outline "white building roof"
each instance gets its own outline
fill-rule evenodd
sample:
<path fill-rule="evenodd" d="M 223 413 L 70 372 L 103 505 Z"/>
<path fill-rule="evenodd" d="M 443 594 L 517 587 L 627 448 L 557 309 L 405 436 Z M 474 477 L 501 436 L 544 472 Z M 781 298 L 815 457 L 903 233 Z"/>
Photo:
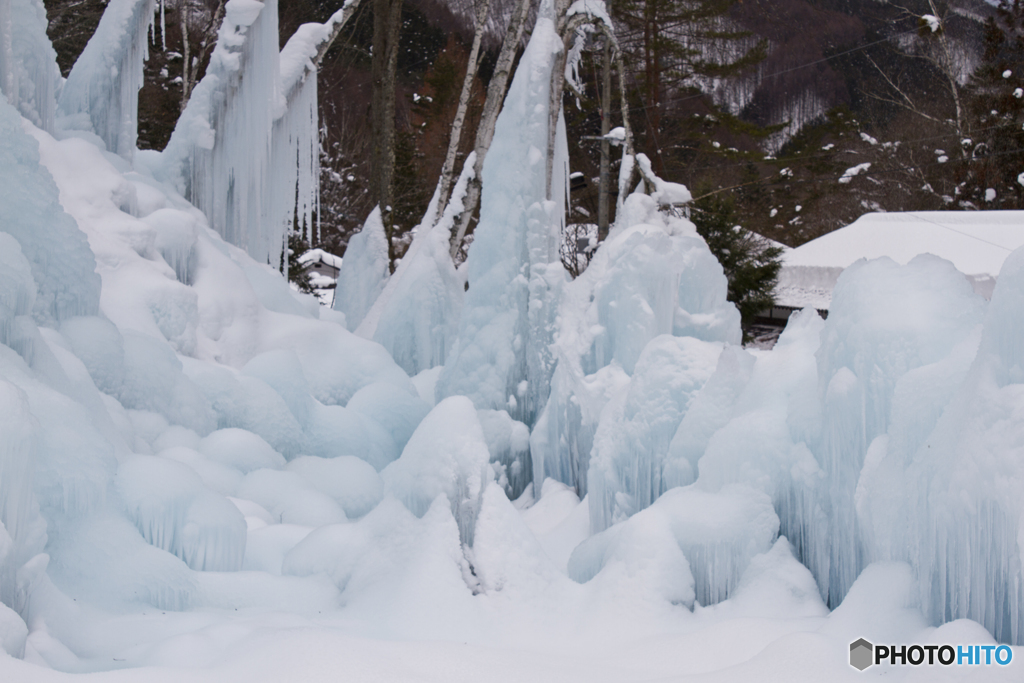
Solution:
<path fill-rule="evenodd" d="M 805 306 L 828 309 L 832 290 L 841 271 L 861 258 L 871 259 L 886 256 L 903 265 L 919 254 L 929 253 L 948 260 L 969 279 L 980 294 L 988 297 L 1005 259 L 1012 251 L 1024 245 L 1024 211 L 950 211 L 934 212 L 871 213 L 863 216 L 853 223 L 784 253 L 776 298 L 779 305 L 797 308 Z"/>

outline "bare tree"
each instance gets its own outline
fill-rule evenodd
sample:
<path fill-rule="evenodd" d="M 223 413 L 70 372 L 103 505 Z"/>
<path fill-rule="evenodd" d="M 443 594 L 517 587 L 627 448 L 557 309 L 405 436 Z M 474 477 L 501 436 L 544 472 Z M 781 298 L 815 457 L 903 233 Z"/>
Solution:
<path fill-rule="evenodd" d="M 439 183 L 437 219 L 441 216 L 450 196 L 454 178 L 455 163 L 474 82 L 479 66 L 479 56 L 482 39 L 486 30 L 486 22 L 490 6 L 490 0 L 477 0 L 473 41 L 456 113 L 452 126 L 446 155 Z"/>
<path fill-rule="evenodd" d="M 225 0 L 217 0 L 217 4 L 212 9 L 204 3 L 194 3 L 194 0 L 179 0 L 178 8 L 182 45 L 183 68 L 182 77 L 182 93 L 180 103 L 180 111 L 184 112 L 193 91 L 205 66 L 209 54 L 216 42 L 217 31 L 223 19 L 225 8 Z M 190 36 L 197 38 L 195 54 L 192 54 Z"/>
<path fill-rule="evenodd" d="M 507 89 L 516 52 L 522 38 L 525 21 L 530 9 L 530 0 L 520 0 L 518 5 L 509 22 L 489 85 L 483 110 L 476 134 L 474 176 L 468 184 L 466 196 L 463 201 L 464 207 L 456 233 L 453 237 L 451 250 L 452 258 L 456 258 L 473 215 L 479 205 L 481 189 L 481 174 L 485 158 L 494 134 L 495 127 Z"/>
<path fill-rule="evenodd" d="M 371 196 L 381 208 L 381 214 L 389 247 L 389 266 L 393 273 L 395 266 L 394 221 L 393 217 L 395 150 L 396 139 L 395 124 L 395 106 L 396 72 L 403 0 L 373 0 L 374 17 L 373 50 L 371 67 L 372 89 L 372 173 L 370 181 Z"/>

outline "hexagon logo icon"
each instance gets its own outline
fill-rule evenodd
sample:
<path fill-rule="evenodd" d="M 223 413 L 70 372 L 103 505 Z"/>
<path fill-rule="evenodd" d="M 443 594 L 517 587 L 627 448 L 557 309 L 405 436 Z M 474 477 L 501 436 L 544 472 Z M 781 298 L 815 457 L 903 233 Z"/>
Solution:
<path fill-rule="evenodd" d="M 850 644 L 850 657 L 849 661 L 850 665 L 862 672 L 873 664 L 873 645 L 863 637 Z"/>

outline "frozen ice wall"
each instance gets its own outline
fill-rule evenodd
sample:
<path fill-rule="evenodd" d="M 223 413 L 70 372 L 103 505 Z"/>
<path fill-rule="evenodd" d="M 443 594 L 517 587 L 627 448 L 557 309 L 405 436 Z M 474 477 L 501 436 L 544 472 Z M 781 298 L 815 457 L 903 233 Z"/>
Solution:
<path fill-rule="evenodd" d="M 636 194 L 629 197 L 609 235 L 584 273 L 565 286 L 558 313 L 559 322 L 552 350 L 557 364 L 552 381 L 551 395 L 530 437 L 535 483 L 549 476 L 576 488 L 582 497 L 587 491 L 587 474 L 597 426 L 610 399 L 627 389 L 639 359 L 650 342 L 661 334 L 712 342 L 740 342 L 739 313 L 726 299 L 726 280 L 720 266 L 690 222 L 661 213 L 654 198 Z M 661 425 L 655 429 L 665 432 L 651 458 L 663 458 L 676 425 Z M 710 368 L 695 370 L 705 379 L 715 367 L 713 357 Z M 675 420 L 681 419 L 686 405 L 674 406 Z M 655 492 L 641 496 L 648 501 L 661 493 L 660 484 Z M 605 451 L 607 458 L 627 458 L 617 452 Z M 687 401 L 693 386 L 677 399 Z M 607 495 L 614 496 L 619 489 L 613 484 Z M 607 521 L 613 517 L 608 508 Z"/>
<path fill-rule="evenodd" d="M 46 33 L 47 21 L 45 8 L 41 0 L 5 0 L 0 6 L 0 90 L 17 110 L 35 125 L 52 132 L 54 125 L 54 110 L 62 79 L 56 63 L 56 54 Z"/>
<path fill-rule="evenodd" d="M 161 158 L 163 179 L 175 184 L 180 192 L 207 216 L 210 224 L 225 240 L 244 249 L 258 262 L 279 265 L 283 251 L 284 233 L 280 215 L 274 215 L 274 199 L 281 196 L 272 190 L 269 182 L 275 172 L 271 167 L 273 122 L 283 106 L 279 80 L 277 0 L 230 0 L 225 6 L 225 17 L 205 76 L 195 89 Z"/>
<path fill-rule="evenodd" d="M 155 0 L 111 0 L 104 12 L 96 31 L 77 60 L 60 94 L 58 112 L 61 128 L 91 131 L 101 138 L 109 151 L 131 160 L 136 149 L 138 117 L 138 93 L 143 83 L 144 60 L 148 58 L 148 40 L 156 5 Z"/>
<path fill-rule="evenodd" d="M 566 278 L 557 254 L 564 204 L 565 134 L 559 115 L 555 139 L 555 173 L 552 201 L 547 201 L 546 177 L 551 71 L 563 43 L 555 31 L 552 2 L 545 2 L 508 92 L 482 172 L 481 216 L 467 262 L 469 287 L 465 300 L 456 343 L 437 382 L 437 396 L 467 395 L 479 409 L 506 409 L 513 418 L 531 426 L 547 395 L 553 365 L 548 356 L 559 292 Z"/>
<path fill-rule="evenodd" d="M 964 342 L 981 321 L 984 304 L 965 279 L 949 262 L 924 254 L 902 267 L 888 259 L 860 262 L 847 269 L 838 281 L 817 354 L 821 411 L 821 440 L 813 449 L 825 474 L 830 546 L 828 603 L 837 606 L 870 557 L 860 540 L 854 498 L 869 447 L 875 438 L 889 432 L 894 408 L 893 397 L 901 378 L 918 368 L 943 361 L 959 343 Z M 923 429 L 932 416 L 919 415 Z M 926 392 L 933 401 L 943 395 Z M 922 508 L 914 517 L 928 513 Z"/>
<path fill-rule="evenodd" d="M 858 519 L 872 559 L 896 559 L 910 562 L 917 569 L 923 606 L 935 624 L 965 617 L 979 622 L 1001 642 L 1020 644 L 1024 638 L 1024 535 L 1021 530 L 1024 465 L 1019 455 L 1024 444 L 1024 383 L 1019 335 L 1024 314 L 1024 251 L 1018 250 L 1006 259 L 987 311 L 979 341 L 968 325 L 979 320 L 975 309 L 951 338 L 960 342 L 937 361 L 934 355 L 898 380 L 893 393 L 890 430 L 870 443 L 855 496 Z"/>

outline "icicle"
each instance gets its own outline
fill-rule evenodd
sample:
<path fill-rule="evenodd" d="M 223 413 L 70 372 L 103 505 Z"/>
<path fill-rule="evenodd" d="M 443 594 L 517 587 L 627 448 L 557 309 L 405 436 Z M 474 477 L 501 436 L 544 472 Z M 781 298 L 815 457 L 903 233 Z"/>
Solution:
<path fill-rule="evenodd" d="M 148 37 L 155 13 L 155 0 L 111 0 L 95 33 L 76 62 L 62 90 L 58 108 L 62 126 L 67 129 L 92 131 L 101 138 L 109 150 L 131 161 L 136 147 L 138 119 L 138 93 L 143 84 L 143 65 L 148 56 Z"/>
<path fill-rule="evenodd" d="M 180 191 L 206 215 L 211 225 L 227 241 L 244 249 L 257 261 L 279 266 L 282 255 L 282 224 L 272 213 L 275 200 L 271 183 L 275 173 L 271 167 L 272 133 L 275 115 L 284 113 L 279 84 L 277 1 L 267 0 L 262 3 L 228 3 L 224 20 L 205 76 L 196 87 L 163 155 L 162 172 L 166 180 L 177 183 Z"/>

